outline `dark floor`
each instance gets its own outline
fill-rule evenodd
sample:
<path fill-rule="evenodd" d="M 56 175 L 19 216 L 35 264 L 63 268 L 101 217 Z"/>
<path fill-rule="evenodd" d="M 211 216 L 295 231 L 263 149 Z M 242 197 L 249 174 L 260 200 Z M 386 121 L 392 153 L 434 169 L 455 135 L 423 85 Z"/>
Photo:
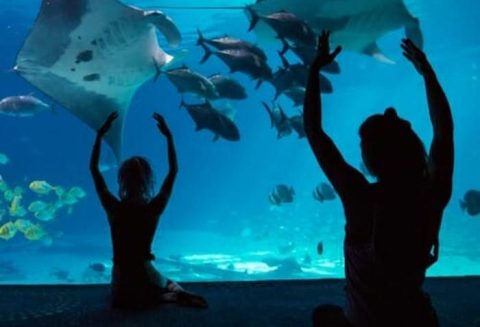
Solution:
<path fill-rule="evenodd" d="M 311 310 L 319 303 L 331 303 L 342 304 L 344 280 L 322 280 L 317 281 L 238 282 L 228 283 L 203 283 L 183 284 L 186 288 L 205 296 L 209 302 L 210 308 L 206 310 L 168 306 L 140 313 L 122 313 L 108 309 L 109 285 L 77 286 L 0 286 L 0 327 L 31 326 L 37 327 L 44 326 L 86 326 L 90 327 L 129 326 L 252 326 L 273 327 L 309 326 Z M 443 326 L 480 327 L 480 277 L 467 277 L 463 278 L 443 278 L 429 279 L 426 284 L 426 288 L 430 294 L 440 317 Z"/>

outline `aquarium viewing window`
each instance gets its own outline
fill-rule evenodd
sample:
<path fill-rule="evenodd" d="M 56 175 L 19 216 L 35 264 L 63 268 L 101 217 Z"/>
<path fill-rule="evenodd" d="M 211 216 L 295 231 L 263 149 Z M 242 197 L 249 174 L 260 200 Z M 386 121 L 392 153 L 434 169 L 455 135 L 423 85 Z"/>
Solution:
<path fill-rule="evenodd" d="M 343 242 L 345 219 L 341 202 L 318 165 L 304 136 L 302 116 L 305 71 L 281 79 L 279 71 L 305 68 L 313 53 L 278 39 L 262 20 L 254 25 L 252 15 L 244 6 L 254 1 L 195 1 L 125 1 L 126 5 L 165 12 L 173 21 L 154 15 L 142 24 L 132 23 L 136 18 L 99 6 L 95 14 L 75 16 L 81 10 L 73 5 L 62 8 L 72 12 L 71 21 L 35 19 L 41 7 L 41 0 L 0 1 L 0 69 L 0 197 L 0 284 L 23 284 L 108 283 L 111 277 L 112 253 L 108 220 L 97 196 L 88 167 L 96 130 L 111 110 L 118 110 L 123 124 L 116 125 L 103 144 L 99 167 L 111 191 L 117 195 L 119 162 L 137 154 L 149 159 L 155 174 L 156 192 L 168 172 L 167 145 L 151 116 L 155 111 L 163 115 L 172 132 L 178 158 L 178 173 L 170 200 L 160 220 L 152 248 L 155 266 L 166 275 L 177 281 L 225 281 L 344 278 Z M 480 274 L 478 235 L 480 231 L 480 154 L 478 146 L 480 63 L 478 4 L 471 0 L 457 0 L 453 11 L 450 1 L 398 0 L 379 5 L 377 0 L 349 8 L 321 6 L 321 1 L 278 1 L 268 0 L 252 6 L 257 13 L 268 12 L 268 3 L 290 7 L 306 20 L 322 9 L 326 17 L 314 27 L 327 26 L 332 32 L 332 41 L 345 47 L 335 63 L 321 74 L 324 127 L 339 146 L 347 161 L 373 181 L 362 161 L 358 128 L 365 118 L 393 106 L 401 116 L 409 120 L 428 150 L 432 136 L 423 81 L 402 55 L 399 41 L 406 35 L 422 35 L 423 45 L 451 102 L 455 125 L 455 166 L 453 195 L 445 211 L 440 236 L 440 261 L 427 271 L 429 276 L 459 276 Z M 224 49 L 225 35 L 250 42 L 257 61 L 253 68 Z M 215 116 L 215 124 L 204 123 L 198 112 Z M 98 26 L 117 13 L 122 18 L 115 23 Z M 19 101 L 24 107 L 13 107 L 7 101 Z"/>

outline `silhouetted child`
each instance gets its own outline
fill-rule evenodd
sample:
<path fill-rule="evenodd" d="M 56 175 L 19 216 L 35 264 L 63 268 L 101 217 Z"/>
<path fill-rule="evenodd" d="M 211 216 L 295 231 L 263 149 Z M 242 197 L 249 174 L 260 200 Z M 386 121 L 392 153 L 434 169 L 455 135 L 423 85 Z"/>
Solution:
<path fill-rule="evenodd" d="M 188 306 L 207 307 L 207 303 L 202 297 L 187 292 L 176 283 L 168 279 L 156 270 L 151 262 L 155 258 L 151 251 L 151 246 L 160 216 L 164 210 L 170 197 L 177 172 L 177 162 L 173 139 L 171 133 L 162 116 L 155 114 L 153 116 L 161 133 L 166 136 L 168 148 L 169 171 L 158 194 L 153 194 L 154 181 L 152 169 L 147 161 L 140 157 L 133 157 L 125 161 L 120 168 L 118 177 L 120 201 L 115 197 L 108 189 L 98 167 L 102 137 L 107 133 L 118 114 L 114 111 L 107 119 L 103 125 L 98 131 L 91 158 L 90 167 L 96 189 L 102 205 L 106 212 L 110 228 L 113 247 L 112 300 L 113 307 L 133 309 L 150 307 L 165 302 L 173 302 Z"/>
<path fill-rule="evenodd" d="M 421 141 L 411 127 L 409 122 L 398 117 L 394 108 L 388 108 L 384 113 L 371 116 L 360 126 L 361 148 L 364 163 L 371 174 L 377 178 L 377 183 L 369 183 L 361 173 L 347 163 L 333 142 L 322 128 L 319 70 L 333 61 L 340 51 L 339 46 L 331 54 L 329 47 L 329 33 L 325 32 L 320 36 L 318 57 L 311 66 L 304 107 L 304 122 L 306 134 L 317 161 L 341 198 L 346 218 L 346 233 L 344 244 L 346 283 L 346 309 L 330 305 L 317 307 L 313 314 L 314 326 L 438 326 L 437 317 L 428 297 L 422 288 L 427 268 L 437 260 L 439 248 L 438 236 L 443 212 L 451 196 L 453 164 L 453 123 L 447 99 L 425 54 L 406 38 L 402 43 L 405 57 L 412 62 L 425 81 L 430 115 L 434 132 L 433 141 L 428 156 Z"/>

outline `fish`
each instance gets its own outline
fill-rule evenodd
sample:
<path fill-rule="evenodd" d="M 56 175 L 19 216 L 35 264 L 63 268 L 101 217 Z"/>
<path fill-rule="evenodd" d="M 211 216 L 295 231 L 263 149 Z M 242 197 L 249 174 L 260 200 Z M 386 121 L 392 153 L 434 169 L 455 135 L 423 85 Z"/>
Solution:
<path fill-rule="evenodd" d="M 28 205 L 28 210 L 33 213 L 44 210 L 45 209 L 49 206 L 48 205 L 46 202 L 37 200 L 38 201 L 35 201 L 31 202 L 29 206 Z"/>
<path fill-rule="evenodd" d="M 34 225 L 33 224 L 30 220 L 24 219 L 17 219 L 14 223 L 14 224 L 18 231 L 24 233 L 30 228 Z"/>
<path fill-rule="evenodd" d="M 322 255 L 324 251 L 324 247 L 323 242 L 318 242 L 317 245 L 317 249 L 316 247 L 317 253 L 317 254 L 321 256 Z"/>
<path fill-rule="evenodd" d="M 292 45 L 288 42 L 282 38 L 283 47 L 279 54 L 283 57 L 289 50 L 295 54 L 306 66 L 310 66 L 316 58 L 318 54 L 318 51 L 316 47 L 300 45 L 296 44 Z M 337 61 L 333 61 L 333 62 L 321 68 L 321 71 L 332 74 L 340 74 L 341 71 L 339 63 Z"/>
<path fill-rule="evenodd" d="M 345 50 L 370 56 L 381 62 L 388 63 L 394 63 L 381 50 L 377 42 L 381 38 L 388 33 L 403 28 L 406 37 L 411 39 L 421 49 L 423 45 L 423 38 L 419 19 L 413 16 L 409 11 L 403 0 L 365 0 L 361 1 L 355 0 L 324 0 L 320 1 L 302 0 L 264 0 L 255 2 L 252 9 L 259 15 L 263 16 L 272 14 L 281 10 L 285 10 L 292 13 L 304 21 L 317 34 L 324 30 L 331 31 L 330 41 L 332 48 L 341 45 Z M 256 33 L 262 35 L 263 31 L 258 27 Z M 271 39 L 272 35 L 266 38 Z"/>
<path fill-rule="evenodd" d="M 336 194 L 333 188 L 330 184 L 324 183 L 322 182 L 317 186 L 313 192 L 313 196 L 316 201 L 322 202 L 336 199 Z"/>
<path fill-rule="evenodd" d="M 218 74 L 214 74 L 208 78 L 210 82 L 214 85 L 218 94 L 218 99 L 242 100 L 247 98 L 247 93 L 244 87 L 238 82 L 232 78 L 222 75 Z"/>
<path fill-rule="evenodd" d="M 232 36 L 225 35 L 221 37 L 217 37 L 208 39 L 204 37 L 200 30 L 197 30 L 198 37 L 197 41 L 197 45 L 202 46 L 203 49 L 205 49 L 205 45 L 210 45 L 218 50 L 237 49 L 242 49 L 254 54 L 263 60 L 267 61 L 267 57 L 265 53 L 262 49 L 255 45 L 247 41 L 231 37 Z M 200 63 L 204 63 L 208 59 L 206 52 Z"/>
<path fill-rule="evenodd" d="M 273 85 L 276 91 L 274 99 L 275 100 L 282 94 L 287 90 L 296 87 L 306 87 L 308 79 L 308 67 L 302 64 L 290 64 L 284 56 L 281 56 L 283 64 L 283 68 L 281 68 L 275 72 L 272 78 L 269 82 Z M 321 93 L 333 93 L 333 87 L 329 79 L 324 75 L 320 73 L 320 85 Z"/>
<path fill-rule="evenodd" d="M 253 30 L 259 22 L 260 20 L 264 22 L 275 31 L 279 39 L 287 39 L 295 42 L 296 43 L 311 46 L 315 46 L 317 41 L 317 37 L 315 33 L 306 22 L 301 19 L 291 12 L 284 10 L 279 11 L 266 15 L 259 14 L 254 8 L 254 6 L 247 6 L 246 9 L 250 17 L 250 25 L 248 31 Z"/>
<path fill-rule="evenodd" d="M 292 133 L 292 127 L 289 119 L 280 105 L 274 105 L 271 109 L 266 102 L 262 102 L 263 106 L 269 115 L 271 122 L 271 126 L 277 130 L 277 139 L 285 137 Z"/>
<path fill-rule="evenodd" d="M 40 225 L 36 224 L 37 225 L 33 224 L 27 228 L 23 233 L 26 239 L 32 241 L 36 241 L 44 239 L 47 235 L 47 234 L 44 229 Z"/>
<path fill-rule="evenodd" d="M 51 191 L 55 191 L 57 188 L 49 184 L 47 181 L 43 180 L 34 180 L 36 181 L 32 181 L 29 185 L 30 190 L 31 190 L 36 193 L 42 195 L 46 195 L 50 193 Z"/>
<path fill-rule="evenodd" d="M 42 0 L 37 17 L 17 56 L 14 70 L 22 77 L 74 115 L 93 130 L 97 131 L 113 111 L 119 112 L 119 117 L 105 137 L 106 142 L 112 149 L 117 160 L 121 162 L 122 154 L 123 124 L 132 99 L 136 92 L 146 81 L 158 76 L 162 69 L 166 69 L 175 62 L 176 57 L 168 53 L 158 45 L 157 30 L 161 33 L 172 48 L 180 46 L 181 34 L 173 20 L 161 11 L 142 9 L 126 5 L 117 0 L 84 0 L 80 1 L 62 0 Z"/>
<path fill-rule="evenodd" d="M 172 83 L 180 93 L 191 93 L 196 95 L 202 98 L 209 99 L 213 99 L 218 98 L 218 93 L 214 84 L 206 77 L 199 73 L 192 70 L 185 65 L 181 67 L 168 70 L 165 73 L 167 77 Z"/>
<path fill-rule="evenodd" d="M 49 105 L 37 98 L 33 96 L 29 95 L 21 95 L 17 96 L 11 96 L 4 98 L 0 102 L 0 114 L 16 117 L 32 117 L 37 114 L 41 112 L 48 111 L 53 111 L 53 107 Z"/>
<path fill-rule="evenodd" d="M 298 106 L 303 106 L 305 97 L 306 89 L 307 88 L 299 86 L 295 86 L 287 89 L 283 91 L 283 94 L 293 101 L 293 106 L 297 107 Z"/>
<path fill-rule="evenodd" d="M 9 157 L 6 154 L 0 153 L 0 165 L 5 165 L 9 163 L 10 161 Z"/>
<path fill-rule="evenodd" d="M 295 192 L 293 188 L 293 187 L 284 184 L 280 184 L 276 186 L 275 187 L 269 195 L 268 200 L 274 205 L 280 206 L 281 204 L 286 203 L 290 203 L 294 201 Z"/>
<path fill-rule="evenodd" d="M 9 207 L 9 215 L 12 217 L 22 217 L 26 215 L 27 214 L 27 210 L 21 205 L 22 196 L 20 195 L 14 195 Z"/>
<path fill-rule="evenodd" d="M 205 129 L 212 131 L 214 134 L 213 142 L 217 140 L 221 137 L 226 140 L 232 141 L 236 141 L 240 140 L 240 133 L 235 123 L 228 117 L 212 107 L 211 103 L 207 101 L 202 104 L 186 104 L 183 100 L 180 107 L 186 108 L 187 111 L 195 123 L 196 125 L 195 130 L 198 131 Z"/>
<path fill-rule="evenodd" d="M 210 50 L 207 46 L 202 46 L 205 51 L 205 62 L 211 55 L 215 55 L 229 67 L 231 73 L 238 72 L 246 74 L 255 80 L 259 80 L 258 88 L 262 81 L 271 79 L 273 75 L 272 70 L 265 60 L 255 54 L 244 49 L 227 49 L 215 51 Z"/>
<path fill-rule="evenodd" d="M 17 231 L 17 229 L 13 222 L 10 221 L 0 226 L 0 238 L 5 239 L 3 240 L 8 240 L 12 238 L 16 235 Z"/>
<path fill-rule="evenodd" d="M 57 211 L 59 208 L 57 205 L 53 204 L 49 204 L 47 207 L 41 210 L 34 212 L 34 216 L 39 220 L 44 221 L 51 221 L 55 219 Z"/>
<path fill-rule="evenodd" d="M 74 187 L 72 187 L 68 192 L 74 197 L 78 199 L 84 198 L 86 196 L 86 192 L 80 187 L 76 186 Z"/>
<path fill-rule="evenodd" d="M 463 199 L 461 200 L 460 201 L 460 205 L 461 209 L 471 216 L 475 216 L 480 214 L 480 191 L 471 189 L 473 190 L 468 190 L 464 195 Z"/>
<path fill-rule="evenodd" d="M 303 114 L 298 114 L 300 115 L 296 115 L 289 118 L 289 121 L 290 125 L 297 134 L 298 136 L 298 138 L 304 138 L 306 135 L 304 127 L 304 121 Z"/>

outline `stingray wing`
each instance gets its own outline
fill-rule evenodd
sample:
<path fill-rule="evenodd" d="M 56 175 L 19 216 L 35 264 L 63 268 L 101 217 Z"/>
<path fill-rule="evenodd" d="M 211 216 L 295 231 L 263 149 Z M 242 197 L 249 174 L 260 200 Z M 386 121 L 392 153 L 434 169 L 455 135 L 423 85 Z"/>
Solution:
<path fill-rule="evenodd" d="M 138 88 L 147 80 L 155 75 L 157 67 L 168 63 L 172 58 L 159 47 L 154 26 L 145 11 L 124 5 L 116 0 L 43 0 L 37 19 L 31 31 L 17 57 L 16 71 L 32 84 L 58 102 L 93 129 L 98 129 L 112 111 L 118 111 L 120 117 L 106 136 L 107 141 L 119 161 L 121 157 L 123 123 L 133 96 Z M 178 42 L 178 35 L 171 32 L 170 20 L 163 30 L 170 30 L 169 38 L 173 42 Z M 163 14 L 162 22 L 167 20 Z"/>

